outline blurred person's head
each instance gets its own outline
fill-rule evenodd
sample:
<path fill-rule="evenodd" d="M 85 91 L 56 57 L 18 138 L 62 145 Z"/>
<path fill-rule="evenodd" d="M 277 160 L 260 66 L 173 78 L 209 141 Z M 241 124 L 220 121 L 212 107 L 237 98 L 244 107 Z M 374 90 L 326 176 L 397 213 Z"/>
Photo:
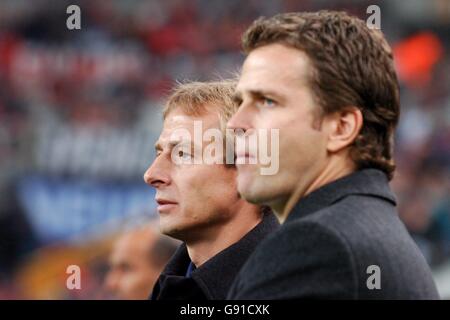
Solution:
<path fill-rule="evenodd" d="M 237 108 L 232 99 L 236 82 L 230 81 L 201 83 L 197 82 L 179 84 L 168 98 L 163 114 L 164 120 L 162 132 L 156 144 L 157 156 L 144 175 L 146 183 L 156 188 L 156 198 L 160 220 L 160 228 L 162 233 L 184 241 L 188 244 L 203 242 L 213 246 L 214 240 L 219 242 L 217 249 L 226 243 L 230 244 L 238 240 L 257 224 L 262 218 L 259 207 L 247 202 L 240 197 L 237 190 L 235 166 L 226 164 L 226 147 L 225 128 L 228 120 Z M 204 138 L 206 133 L 212 130 L 220 133 L 219 148 L 211 154 L 214 161 L 208 164 L 202 156 L 215 138 Z"/>
<path fill-rule="evenodd" d="M 258 164 L 238 164 L 238 191 L 250 202 L 269 205 L 284 219 L 298 199 L 321 186 L 359 169 L 368 168 L 380 168 L 390 179 L 394 173 L 393 146 L 393 132 L 399 116 L 399 92 L 391 51 L 381 32 L 369 29 L 364 22 L 343 12 L 332 12 L 323 11 L 312 13 L 288 13 L 256 20 L 243 35 L 243 49 L 247 55 L 237 87 L 235 99 L 240 106 L 237 112 L 228 123 L 229 128 L 242 130 L 246 133 L 238 137 L 247 139 L 259 129 L 279 129 L 279 169 L 276 175 L 261 175 Z M 244 158 L 254 156 L 248 153 Z"/>
<path fill-rule="evenodd" d="M 146 226 L 125 233 L 118 238 L 113 247 L 109 260 L 110 268 L 105 280 L 105 286 L 108 292 L 113 298 L 122 299 L 148 299 L 153 287 L 165 265 L 177 248 L 177 242 L 161 234 L 151 226 Z"/>

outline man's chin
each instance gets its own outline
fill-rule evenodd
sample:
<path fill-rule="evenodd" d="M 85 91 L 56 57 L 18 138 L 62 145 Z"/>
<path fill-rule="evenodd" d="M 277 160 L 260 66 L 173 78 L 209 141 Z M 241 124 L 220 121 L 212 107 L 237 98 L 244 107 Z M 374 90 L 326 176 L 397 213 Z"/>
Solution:
<path fill-rule="evenodd" d="M 178 240 L 184 241 L 186 232 L 189 232 L 189 228 L 186 226 L 181 225 L 171 222 L 165 222 L 161 217 L 160 224 L 160 232 L 163 234 Z"/>
<path fill-rule="evenodd" d="M 282 196 L 276 192 L 279 190 L 274 189 L 272 183 L 271 185 L 270 179 L 266 179 L 262 176 L 256 176 L 255 179 L 248 179 L 251 177 L 247 176 L 248 177 L 239 177 L 238 182 L 238 192 L 242 198 L 249 202 L 253 204 L 260 205 L 265 205 L 270 206 L 278 201 Z"/>
<path fill-rule="evenodd" d="M 240 179 L 242 180 L 238 180 L 238 191 L 241 197 L 247 201 L 254 204 L 261 204 L 261 201 L 263 201 L 260 196 L 260 192 L 258 192 L 258 187 L 252 180 L 248 179 Z"/>

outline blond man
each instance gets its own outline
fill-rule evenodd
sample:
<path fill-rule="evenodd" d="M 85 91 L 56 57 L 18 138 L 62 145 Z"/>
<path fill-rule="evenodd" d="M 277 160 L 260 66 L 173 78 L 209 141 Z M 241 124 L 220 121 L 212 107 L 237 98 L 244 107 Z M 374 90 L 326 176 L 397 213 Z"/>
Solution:
<path fill-rule="evenodd" d="M 260 206 L 251 204 L 242 199 L 237 191 L 235 167 L 226 161 L 226 142 L 225 131 L 226 123 L 237 108 L 232 98 L 236 84 L 232 81 L 203 83 L 197 82 L 178 85 L 168 99 L 163 113 L 164 123 L 162 132 L 155 146 L 157 154 L 155 159 L 144 175 L 144 181 L 156 189 L 156 198 L 160 220 L 160 228 L 163 233 L 184 242 L 169 262 L 156 283 L 151 298 L 159 300 L 166 299 L 224 299 L 230 286 L 239 270 L 256 246 L 267 235 L 278 227 L 278 223 L 271 213 L 265 214 Z M 208 152 L 208 132 L 222 133 L 221 148 L 215 148 L 214 152 Z"/>

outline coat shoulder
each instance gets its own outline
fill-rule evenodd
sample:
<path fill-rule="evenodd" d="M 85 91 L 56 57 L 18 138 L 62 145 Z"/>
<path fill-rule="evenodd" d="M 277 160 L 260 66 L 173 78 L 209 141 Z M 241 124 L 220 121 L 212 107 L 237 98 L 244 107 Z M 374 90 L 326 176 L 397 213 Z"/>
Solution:
<path fill-rule="evenodd" d="M 229 297 L 233 299 L 287 299 L 310 298 L 331 298 L 335 297 L 351 299 L 356 297 L 356 281 L 352 257 L 345 243 L 331 230 L 313 221 L 295 221 L 285 225 L 268 237 L 255 251 L 242 269 L 230 292 Z"/>
<path fill-rule="evenodd" d="M 437 291 L 428 266 L 424 258 L 398 217 L 395 206 L 390 203 L 374 197 L 351 195 L 310 215 L 289 221 L 276 232 L 269 236 L 257 249 L 244 266 L 230 292 L 230 296 L 235 299 L 293 299 L 297 298 L 366 299 L 439 299 Z M 373 270 L 380 270 L 379 285 L 372 286 L 368 284 L 373 274 Z"/>

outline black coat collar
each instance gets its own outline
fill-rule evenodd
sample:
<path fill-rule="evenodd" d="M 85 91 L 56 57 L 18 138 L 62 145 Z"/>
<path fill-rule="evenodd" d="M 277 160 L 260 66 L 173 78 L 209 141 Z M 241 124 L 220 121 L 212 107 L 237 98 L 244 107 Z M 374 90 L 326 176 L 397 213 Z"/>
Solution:
<path fill-rule="evenodd" d="M 286 223 L 307 215 L 327 207 L 349 195 L 363 195 L 377 197 L 390 202 L 396 205 L 396 199 L 389 186 L 387 177 L 382 171 L 375 169 L 362 169 L 332 182 L 321 187 L 300 199 L 287 218 Z"/>
<path fill-rule="evenodd" d="M 175 253 L 160 276 L 152 294 L 152 299 L 181 299 L 185 298 L 204 299 L 225 299 L 228 291 L 234 279 L 241 268 L 255 248 L 268 234 L 277 229 L 279 225 L 277 220 L 273 214 L 265 214 L 262 221 L 239 241 L 219 253 L 207 261 L 199 267 L 192 271 L 190 279 L 185 277 L 188 266 L 191 261 L 187 251 L 186 245 L 182 244 Z M 180 291 L 186 291 L 195 292 L 194 296 L 191 294 L 184 296 Z M 172 295 L 171 292 L 176 293 L 176 297 Z"/>

